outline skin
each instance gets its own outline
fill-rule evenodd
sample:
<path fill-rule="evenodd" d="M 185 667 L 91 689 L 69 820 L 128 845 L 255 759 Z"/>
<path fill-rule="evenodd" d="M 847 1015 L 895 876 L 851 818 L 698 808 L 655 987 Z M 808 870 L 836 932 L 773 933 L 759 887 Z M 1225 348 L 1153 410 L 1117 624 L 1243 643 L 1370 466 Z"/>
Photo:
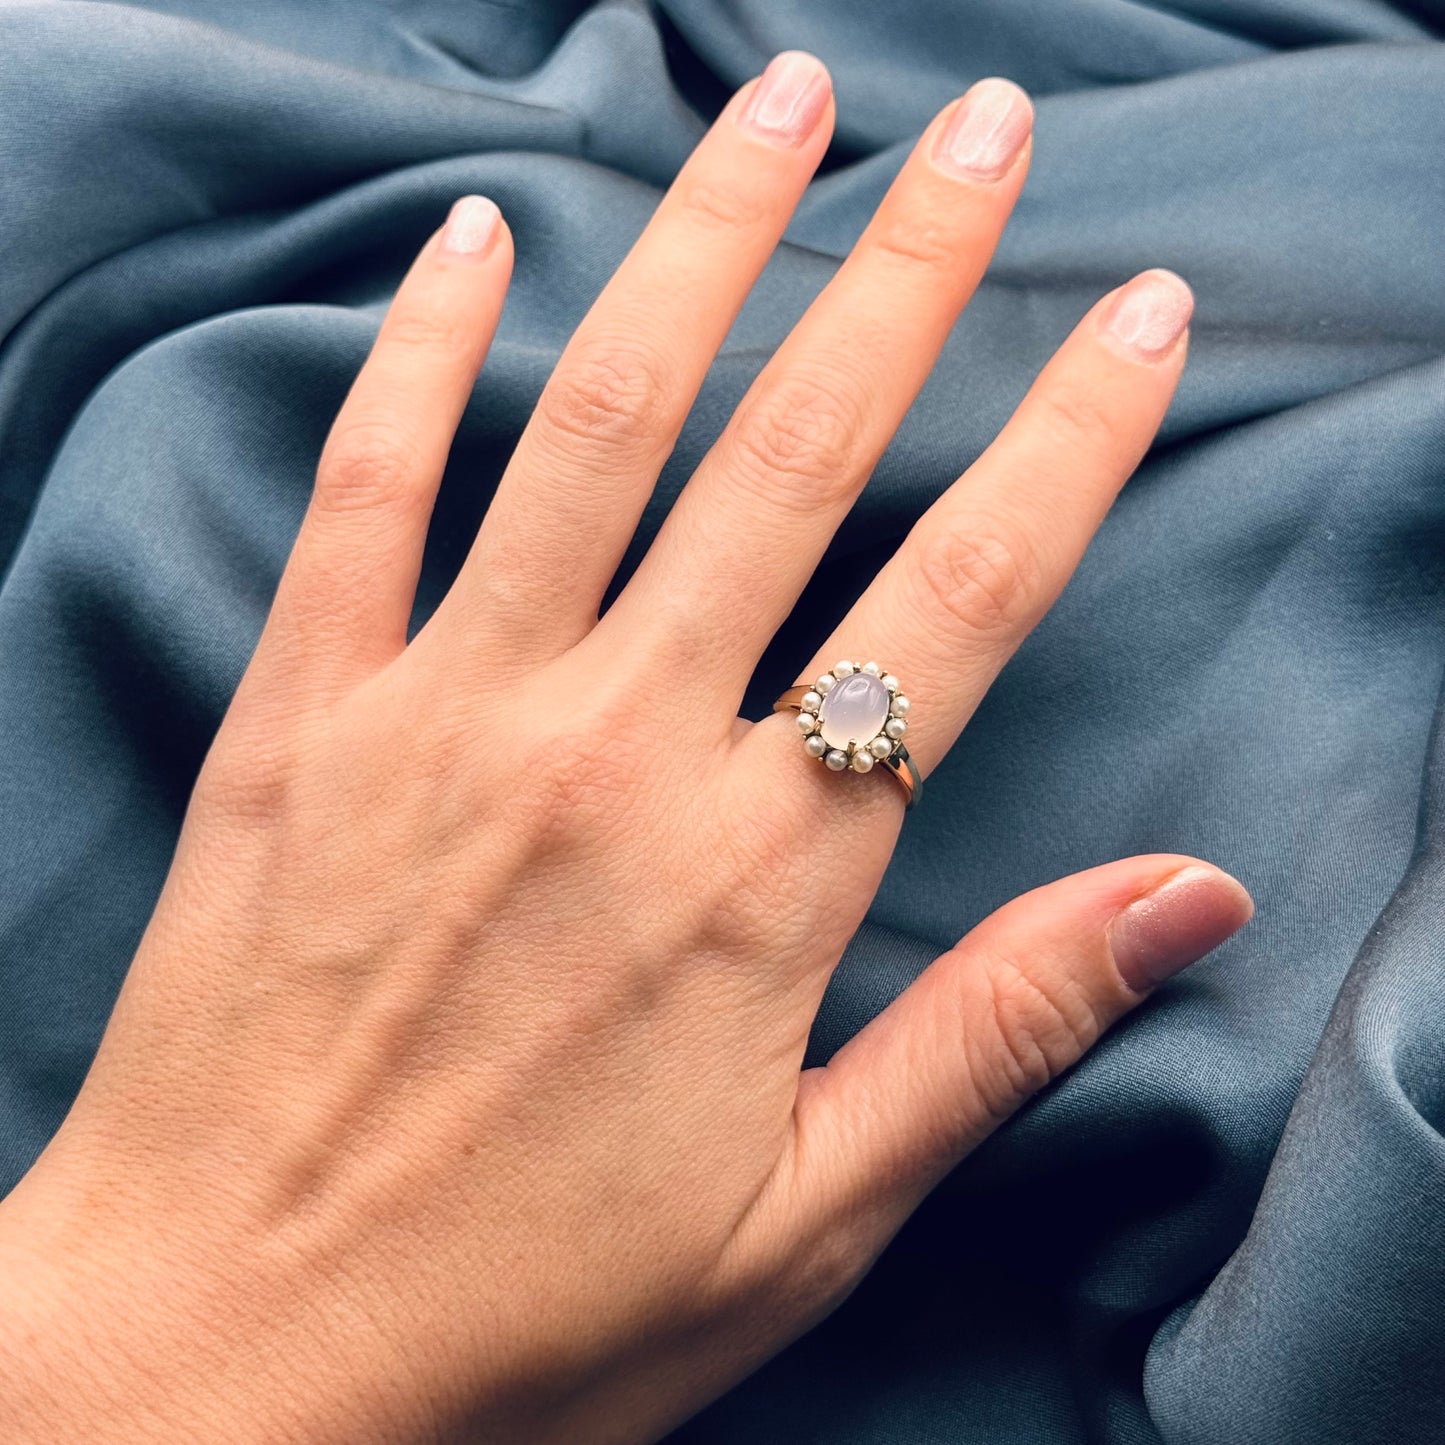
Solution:
<path fill-rule="evenodd" d="M 828 144 L 832 99 L 800 134 L 749 124 L 753 81 L 728 106 L 567 348 L 525 431 L 454 589 L 409 645 L 405 634 L 433 495 L 503 302 L 513 254 L 505 224 L 465 252 L 432 235 L 406 276 L 324 447 L 310 504 L 263 636 L 198 780 L 166 884 L 74 1110 L 0 1212 L 0 1432 L 8 1442 L 654 1441 L 836 1307 L 935 1182 L 1164 978 L 1243 924 L 1251 906 L 1240 884 L 1200 859 L 1156 853 L 1095 868 L 1023 895 L 978 925 L 824 1067 L 801 1070 L 807 1035 L 829 976 L 876 890 L 903 820 L 902 792 L 888 775 L 834 775 L 805 756 L 792 713 L 748 723 L 737 712 L 749 676 L 881 453 L 985 268 L 1028 168 L 1029 142 L 993 174 L 958 168 L 936 149 L 960 102 L 930 125 L 849 259 L 760 375 L 613 607 L 597 609 L 706 369 Z M 911 752 L 924 776 L 942 759 L 998 670 L 1051 603 L 1157 429 L 1185 360 L 1186 332 L 1159 342 L 1179 285 L 1149 275 L 1085 314 L 992 447 L 933 505 L 800 676 L 875 654 L 908 684 Z"/>

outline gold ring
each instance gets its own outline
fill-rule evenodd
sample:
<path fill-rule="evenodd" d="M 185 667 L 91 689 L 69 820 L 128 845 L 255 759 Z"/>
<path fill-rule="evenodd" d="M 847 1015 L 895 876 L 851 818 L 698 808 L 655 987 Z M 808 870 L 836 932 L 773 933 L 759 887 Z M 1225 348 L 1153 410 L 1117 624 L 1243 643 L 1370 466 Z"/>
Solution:
<path fill-rule="evenodd" d="M 922 780 L 902 740 L 908 726 L 909 698 L 902 692 L 899 680 L 873 660 L 860 664 L 844 659 L 812 683 L 799 683 L 783 692 L 773 704 L 773 712 L 795 710 L 806 753 L 833 771 L 868 772 L 881 763 L 904 789 L 906 808 L 915 805 L 921 796 Z"/>

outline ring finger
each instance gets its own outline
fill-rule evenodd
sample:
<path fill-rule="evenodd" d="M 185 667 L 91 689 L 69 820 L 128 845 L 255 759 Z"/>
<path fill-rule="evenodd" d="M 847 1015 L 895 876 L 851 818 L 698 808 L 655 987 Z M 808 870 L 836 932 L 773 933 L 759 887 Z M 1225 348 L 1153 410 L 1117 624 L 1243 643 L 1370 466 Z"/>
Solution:
<path fill-rule="evenodd" d="M 1040 374 L 1009 422 L 975 463 L 928 509 L 801 675 L 817 677 L 840 659 L 876 659 L 897 675 L 910 702 L 905 742 L 919 772 L 926 775 L 947 752 L 1002 666 L 1062 591 L 1117 493 L 1142 458 L 1160 425 L 1184 365 L 1193 297 L 1187 285 L 1170 271 L 1144 271 L 1093 306 Z M 784 732 L 770 722 L 741 738 L 746 748 Z M 791 712 L 787 738 L 778 746 L 795 746 Z"/>

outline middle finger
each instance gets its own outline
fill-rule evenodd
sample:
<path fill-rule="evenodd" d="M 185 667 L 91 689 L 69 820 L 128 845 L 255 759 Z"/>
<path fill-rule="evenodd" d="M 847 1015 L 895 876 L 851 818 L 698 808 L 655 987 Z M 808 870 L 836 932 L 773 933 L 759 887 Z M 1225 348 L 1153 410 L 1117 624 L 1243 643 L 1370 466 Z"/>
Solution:
<path fill-rule="evenodd" d="M 930 124 L 846 261 L 754 382 L 733 417 L 674 505 L 650 550 L 600 625 L 624 637 L 649 636 L 665 653 L 706 662 L 707 673 L 732 698 L 739 698 L 761 652 L 788 612 L 931 370 L 952 326 L 987 268 L 1026 171 L 1033 110 L 1024 92 L 1006 80 L 982 80 Z"/>

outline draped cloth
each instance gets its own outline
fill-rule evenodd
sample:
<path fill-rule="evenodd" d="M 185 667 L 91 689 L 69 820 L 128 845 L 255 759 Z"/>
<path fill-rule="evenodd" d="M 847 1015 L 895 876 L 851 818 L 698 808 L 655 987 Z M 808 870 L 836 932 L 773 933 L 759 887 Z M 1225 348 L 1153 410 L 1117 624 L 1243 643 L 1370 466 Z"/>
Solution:
<path fill-rule="evenodd" d="M 728 92 L 786 46 L 815 50 L 836 77 L 838 135 L 786 238 L 720 354 L 623 567 L 624 577 L 750 379 L 836 267 L 932 112 L 982 74 L 1014 77 L 1038 102 L 1033 173 L 982 288 L 789 622 L 761 661 L 747 705 L 758 718 L 922 511 L 988 443 L 1039 367 L 1095 297 L 1150 264 L 1182 272 L 1199 297 L 1190 361 L 1158 444 L 1121 496 L 1064 596 L 1003 672 L 907 823 L 883 887 L 830 986 L 809 1050 L 820 1062 L 985 913 L 1031 885 L 1134 851 L 1194 852 L 1238 874 L 1257 898 L 1256 920 L 1205 963 L 1169 984 L 943 1182 L 837 1314 L 676 1433 L 681 1445 L 1075 1445 L 1412 1445 L 1445 1435 L 1445 571 L 1445 0 L 460 0 L 51 0 L 0 6 L 0 1187 L 20 1176 L 64 1117 L 160 887 L 195 772 L 253 646 L 309 491 L 321 442 L 405 266 L 456 195 L 479 190 L 499 201 L 517 237 L 517 276 L 443 483 L 417 604 L 419 621 L 444 593 L 557 353 Z"/>

